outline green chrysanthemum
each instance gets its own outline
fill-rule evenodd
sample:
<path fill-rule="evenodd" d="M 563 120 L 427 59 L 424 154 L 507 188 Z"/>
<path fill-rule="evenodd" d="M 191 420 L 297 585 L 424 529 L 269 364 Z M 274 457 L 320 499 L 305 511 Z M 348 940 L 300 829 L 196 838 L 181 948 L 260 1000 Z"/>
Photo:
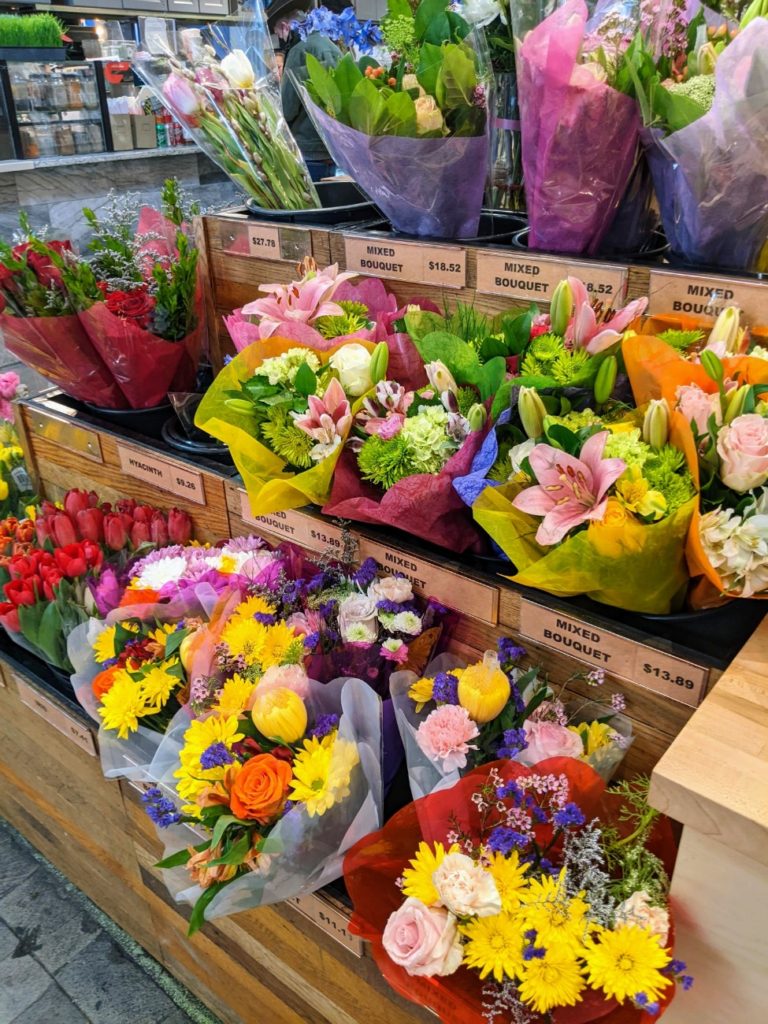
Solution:
<path fill-rule="evenodd" d="M 414 472 L 408 449 L 401 433 L 391 440 L 385 440 L 375 435 L 367 438 L 358 454 L 358 464 L 362 478 L 386 490 L 393 486 L 398 481 Z"/>
<path fill-rule="evenodd" d="M 261 426 L 262 436 L 274 453 L 296 468 L 307 469 L 313 465 L 313 461 L 309 453 L 314 445 L 312 438 L 294 425 L 287 410 L 283 408 L 278 408 L 271 411 L 268 418 Z"/>
<path fill-rule="evenodd" d="M 693 481 L 686 467 L 683 453 L 668 445 L 651 455 L 643 468 L 643 475 L 653 489 L 660 491 L 667 500 L 669 514 L 673 513 L 690 499 L 696 493 Z"/>
<path fill-rule="evenodd" d="M 533 376 L 548 376 L 550 363 L 541 361 L 529 352 L 525 356 L 522 362 L 521 369 L 521 375 L 526 377 Z"/>
<path fill-rule="evenodd" d="M 551 375 L 559 385 L 564 386 L 573 385 L 586 382 L 589 376 L 591 357 L 582 349 L 569 351 L 562 351 L 553 361 L 549 371 Z"/>
<path fill-rule="evenodd" d="M 503 441 L 499 446 L 498 455 L 487 476 L 487 480 L 503 484 L 509 480 L 511 469 L 510 456 L 510 452 L 514 446 L 513 441 Z"/>
<path fill-rule="evenodd" d="M 318 318 L 313 325 L 325 339 L 331 339 L 348 335 L 366 327 L 369 321 L 367 307 L 361 303 L 350 301 L 342 301 L 337 304 L 344 310 L 344 314 L 340 316 L 326 316 Z"/>
<path fill-rule="evenodd" d="M 703 332 L 698 330 L 667 330 L 658 335 L 659 338 L 677 350 L 684 351 L 690 348 L 700 342 L 704 336 Z"/>
<path fill-rule="evenodd" d="M 552 334 L 542 334 L 533 340 L 529 347 L 529 353 L 542 362 L 553 362 L 564 350 L 564 345 L 563 341 L 559 336 Z"/>
<path fill-rule="evenodd" d="M 478 402 L 478 392 L 470 387 L 460 387 L 458 391 L 457 399 L 460 413 L 465 417 L 473 405 Z"/>

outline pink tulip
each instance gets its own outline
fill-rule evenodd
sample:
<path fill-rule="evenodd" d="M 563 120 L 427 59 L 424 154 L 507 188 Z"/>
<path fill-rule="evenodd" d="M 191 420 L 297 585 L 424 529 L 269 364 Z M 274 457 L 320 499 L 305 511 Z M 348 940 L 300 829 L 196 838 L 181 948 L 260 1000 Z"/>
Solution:
<path fill-rule="evenodd" d="M 351 408 L 341 385 L 337 379 L 333 377 L 322 399 L 314 395 L 308 397 L 309 410 L 306 416 L 295 418 L 295 426 L 304 431 L 321 446 L 329 448 L 328 455 L 347 434 L 352 424 Z"/>
<path fill-rule="evenodd" d="M 573 317 L 567 329 L 565 338 L 577 349 L 583 348 L 591 355 L 596 355 L 615 344 L 632 321 L 644 312 L 648 304 L 648 298 L 644 297 L 631 302 L 602 325 L 598 325 L 595 312 L 591 305 L 585 284 L 575 277 L 569 277 L 568 282 L 573 293 L 575 307 Z"/>
<path fill-rule="evenodd" d="M 547 444 L 536 445 L 529 454 L 529 463 L 538 483 L 521 492 L 513 501 L 514 508 L 544 518 L 536 533 L 536 541 L 544 547 L 559 543 L 569 531 L 590 520 L 602 520 L 606 511 L 608 490 L 626 470 L 626 463 L 620 458 L 603 459 L 602 455 L 609 435 L 606 430 L 590 437 L 583 445 L 579 459 Z"/>
<path fill-rule="evenodd" d="M 184 78 L 172 73 L 166 80 L 162 88 L 163 95 L 175 114 L 184 120 L 192 121 L 200 109 L 200 101 L 197 94 L 189 82 Z"/>

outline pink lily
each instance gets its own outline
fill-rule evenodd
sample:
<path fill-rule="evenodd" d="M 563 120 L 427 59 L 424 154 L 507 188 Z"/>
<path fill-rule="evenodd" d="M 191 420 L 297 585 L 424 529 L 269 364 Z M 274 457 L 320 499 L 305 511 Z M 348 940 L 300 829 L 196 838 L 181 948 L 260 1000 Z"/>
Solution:
<path fill-rule="evenodd" d="M 295 417 L 295 426 L 307 433 L 318 444 L 312 451 L 312 456 L 317 459 L 324 458 L 337 448 L 351 427 L 352 419 L 350 404 L 339 381 L 333 377 L 322 399 L 314 394 L 308 397 L 309 410 L 307 414 Z"/>
<path fill-rule="evenodd" d="M 632 301 L 609 320 L 599 325 L 585 286 L 582 281 L 569 275 L 568 280 L 574 299 L 574 313 L 566 332 L 565 339 L 576 349 L 583 348 L 591 355 L 596 355 L 615 344 L 632 321 L 644 312 L 648 304 L 648 298 L 644 297 Z"/>
<path fill-rule="evenodd" d="M 311 270 L 299 281 L 288 284 L 261 285 L 259 290 L 267 294 L 267 298 L 256 300 L 242 307 L 242 314 L 260 317 L 260 335 L 263 339 L 277 333 L 283 324 L 308 324 L 319 317 L 343 315 L 343 309 L 331 300 L 338 287 L 345 281 L 355 276 L 352 272 L 339 273 L 337 263 L 320 272 Z"/>
<path fill-rule="evenodd" d="M 559 543 L 569 531 L 589 520 L 601 521 L 606 511 L 608 490 L 626 470 L 626 463 L 620 458 L 603 459 L 602 456 L 609 434 L 606 430 L 590 437 L 583 445 L 579 459 L 547 444 L 537 444 L 529 454 L 529 462 L 538 483 L 521 492 L 513 501 L 514 507 L 530 514 L 545 517 L 536 532 L 536 541 L 544 547 Z"/>

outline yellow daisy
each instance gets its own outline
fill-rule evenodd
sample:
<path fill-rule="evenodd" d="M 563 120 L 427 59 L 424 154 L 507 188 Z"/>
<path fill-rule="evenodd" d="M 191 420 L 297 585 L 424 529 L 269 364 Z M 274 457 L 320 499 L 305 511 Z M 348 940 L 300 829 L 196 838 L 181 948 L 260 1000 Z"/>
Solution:
<path fill-rule="evenodd" d="M 520 972 L 523 962 L 523 941 L 519 925 L 515 916 L 505 913 L 488 917 L 476 918 L 460 929 L 467 940 L 464 949 L 464 963 L 471 968 L 479 971 L 481 980 L 492 974 L 497 983 L 514 979 Z"/>
<path fill-rule="evenodd" d="M 254 689 L 253 682 L 236 673 L 225 682 L 219 694 L 214 710 L 226 716 L 238 715 L 246 709 Z"/>
<path fill-rule="evenodd" d="M 576 1005 L 582 998 L 581 994 L 586 986 L 581 967 L 572 949 L 566 946 L 556 944 L 547 948 L 542 958 L 535 957 L 524 962 L 520 975 L 519 993 L 521 1000 L 539 1014 L 544 1014 L 557 1007 Z"/>
<path fill-rule="evenodd" d="M 118 652 L 116 644 L 116 636 L 118 624 L 106 627 L 93 642 L 94 659 L 99 663 L 103 663 L 118 657 Z M 120 625 L 123 630 L 134 633 L 138 632 L 138 626 L 135 622 L 123 621 Z"/>
<path fill-rule="evenodd" d="M 434 680 L 429 678 L 422 678 L 413 683 L 408 692 L 409 698 L 416 703 L 416 713 L 420 713 L 424 706 L 433 699 L 433 692 Z"/>
<path fill-rule="evenodd" d="M 102 719 L 104 728 L 108 730 L 117 730 L 118 739 L 127 739 L 130 732 L 138 731 L 139 725 L 138 719 L 146 714 L 148 709 L 140 688 L 126 672 L 118 672 L 109 690 L 102 695 L 98 712 Z"/>
<path fill-rule="evenodd" d="M 252 619 L 257 614 L 273 614 L 276 608 L 261 596 L 251 596 L 235 608 L 230 618 L 239 619 Z M 219 571 L 223 571 L 219 566 Z"/>
<path fill-rule="evenodd" d="M 551 944 L 568 945 L 575 949 L 583 944 L 589 928 L 586 916 L 589 905 L 579 897 L 567 897 L 564 867 L 557 878 L 547 875 L 529 880 L 528 887 L 520 892 L 521 907 L 520 912 L 525 930 L 534 929 L 537 933 L 537 945 L 547 947 Z"/>
<path fill-rule="evenodd" d="M 414 858 L 409 861 L 410 867 L 403 870 L 403 894 L 408 897 L 415 897 L 429 907 L 438 900 L 438 894 L 432 880 L 434 873 L 441 864 L 447 853 L 454 853 L 459 852 L 459 845 L 453 844 L 447 852 L 442 843 L 435 843 L 433 847 L 425 842 L 421 842 Z"/>
<path fill-rule="evenodd" d="M 178 675 L 172 674 L 168 669 L 179 662 L 173 662 L 153 663 L 149 669 L 137 682 L 145 702 L 149 705 L 154 705 L 155 710 L 159 710 L 168 702 L 174 689 L 180 685 L 181 681 Z"/>
<path fill-rule="evenodd" d="M 221 640 L 227 647 L 232 657 L 243 657 L 248 666 L 260 665 L 262 660 L 262 649 L 267 633 L 267 627 L 251 618 L 235 618 L 229 620 L 221 635 Z"/>
<path fill-rule="evenodd" d="M 355 744 L 340 738 L 334 732 L 320 740 L 314 737 L 304 741 L 304 748 L 294 758 L 290 799 L 304 804 L 310 817 L 323 814 L 341 800 L 350 795 L 351 771 L 360 760 Z"/>
<path fill-rule="evenodd" d="M 176 631 L 176 623 L 167 623 L 160 625 L 148 633 L 149 639 L 153 641 L 164 650 L 168 636 Z"/>
<path fill-rule="evenodd" d="M 216 743 L 223 743 L 229 751 L 236 742 L 244 739 L 244 734 L 239 731 L 239 721 L 237 716 L 212 715 L 204 720 L 193 720 L 184 735 L 184 741 L 179 756 L 181 767 L 174 772 L 174 777 L 178 780 L 176 788 L 180 798 L 189 802 L 183 808 L 184 813 L 200 817 L 200 809 L 195 802 L 198 794 L 209 785 L 222 779 L 226 770 L 225 765 L 204 770 L 200 764 L 200 759 L 204 751 Z"/>
<path fill-rule="evenodd" d="M 304 647 L 293 627 L 289 627 L 284 622 L 280 622 L 267 628 L 266 634 L 261 649 L 261 666 L 263 671 L 271 667 L 293 662 L 303 654 Z"/>
<path fill-rule="evenodd" d="M 516 910 L 520 904 L 521 893 L 527 886 L 525 875 L 530 865 L 520 864 L 518 852 L 514 851 L 509 857 L 496 852 L 491 858 L 488 869 L 493 878 L 502 901 L 502 910 L 509 913 Z"/>
<path fill-rule="evenodd" d="M 620 926 L 614 930 L 603 930 L 594 942 L 590 943 L 584 953 L 589 984 L 594 988 L 600 989 L 609 997 L 621 1002 L 643 992 L 651 1002 L 657 1001 L 665 988 L 673 982 L 661 973 L 661 969 L 667 966 L 671 959 L 667 951 L 661 946 L 658 936 L 646 929 L 631 924 Z"/>

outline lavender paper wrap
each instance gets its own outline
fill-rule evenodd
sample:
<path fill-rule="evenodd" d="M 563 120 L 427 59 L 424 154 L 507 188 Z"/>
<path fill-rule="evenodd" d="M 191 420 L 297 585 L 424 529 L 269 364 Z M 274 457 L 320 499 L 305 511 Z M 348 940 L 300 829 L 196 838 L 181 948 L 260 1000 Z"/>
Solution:
<path fill-rule="evenodd" d="M 751 22 L 723 52 L 716 65 L 716 92 L 712 110 L 694 122 L 664 138 L 658 129 L 644 129 L 643 138 L 661 210 L 664 229 L 673 252 L 691 264 L 735 270 L 752 269 L 768 234 L 768 20 L 760 18 Z"/>
<path fill-rule="evenodd" d="M 321 137 L 335 163 L 346 171 L 376 204 L 396 230 L 412 235 L 442 238 L 471 238 L 477 234 L 489 162 L 489 135 L 438 139 L 389 136 L 369 136 L 335 120 L 315 105 L 303 89 L 303 99 Z"/>
<path fill-rule="evenodd" d="M 619 207 L 635 163 L 640 124 L 634 100 L 602 82 L 576 63 L 585 33 L 588 11 L 582 0 L 570 0 L 526 36 L 520 48 L 517 64 L 520 102 L 524 178 L 530 229 L 530 247 L 569 253 L 597 253 Z"/>

